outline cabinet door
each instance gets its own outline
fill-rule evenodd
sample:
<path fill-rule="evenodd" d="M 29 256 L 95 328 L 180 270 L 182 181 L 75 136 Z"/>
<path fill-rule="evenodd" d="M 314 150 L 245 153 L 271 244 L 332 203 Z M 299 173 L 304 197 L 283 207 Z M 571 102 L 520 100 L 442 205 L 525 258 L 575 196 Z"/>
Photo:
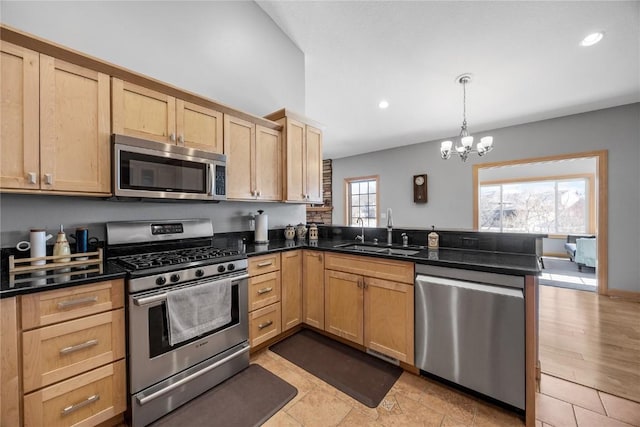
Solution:
<path fill-rule="evenodd" d="M 282 330 L 285 331 L 301 323 L 302 321 L 302 251 L 297 250 L 295 251 L 285 252 L 281 254 L 282 292 L 281 304 L 282 314 Z"/>
<path fill-rule="evenodd" d="M 363 328 L 363 293 L 364 281 L 362 276 L 329 270 L 325 270 L 325 331 L 332 333 L 341 337 L 362 345 L 364 343 Z"/>
<path fill-rule="evenodd" d="M 364 345 L 367 347 L 409 364 L 414 364 L 414 289 L 412 285 L 365 277 L 364 282 L 365 286 L 364 299 Z"/>
<path fill-rule="evenodd" d="M 125 135 L 166 143 L 175 144 L 176 140 L 176 102 L 174 97 L 113 78 L 112 87 L 113 133 Z"/>
<path fill-rule="evenodd" d="M 110 112 L 109 79 L 107 75 L 43 55 L 40 56 L 40 130 L 41 188 L 52 190 L 109 194 L 111 189 L 110 176 Z"/>
<path fill-rule="evenodd" d="M 227 157 L 227 199 L 253 199 L 255 192 L 255 177 L 254 173 L 255 167 L 255 125 L 247 121 L 236 118 L 232 116 L 224 115 L 224 153 Z"/>
<path fill-rule="evenodd" d="M 0 45 L 0 115 L 1 119 L 0 136 L 0 188 L 35 189 L 39 188 L 39 68 L 39 55 L 35 52 L 11 44 L 3 41 Z"/>
<path fill-rule="evenodd" d="M 178 145 L 190 148 L 223 154 L 223 114 L 215 110 L 177 99 L 176 102 L 176 125 L 178 138 L 177 139 Z"/>
<path fill-rule="evenodd" d="M 305 165 L 306 161 L 305 144 L 305 124 L 291 119 L 286 119 L 286 201 L 305 201 L 306 192 Z"/>
<path fill-rule="evenodd" d="M 322 252 L 305 250 L 303 253 L 303 322 L 319 329 L 324 329 L 325 323 L 324 318 L 325 311 L 324 296 L 324 257 Z"/>
<path fill-rule="evenodd" d="M 322 184 L 322 134 L 321 130 L 315 128 L 307 125 L 306 128 L 306 186 L 307 202 L 322 203 L 323 199 Z"/>
<path fill-rule="evenodd" d="M 20 426 L 20 404 L 19 400 L 21 395 L 20 388 L 21 379 L 18 373 L 19 369 L 18 345 L 19 341 L 18 316 L 18 310 L 16 297 L 0 299 L 0 385 L 0 425 L 5 426 Z"/>
<path fill-rule="evenodd" d="M 258 125 L 256 127 L 255 172 L 256 182 L 255 189 L 257 199 L 278 201 L 282 200 L 282 159 L 281 132 Z"/>

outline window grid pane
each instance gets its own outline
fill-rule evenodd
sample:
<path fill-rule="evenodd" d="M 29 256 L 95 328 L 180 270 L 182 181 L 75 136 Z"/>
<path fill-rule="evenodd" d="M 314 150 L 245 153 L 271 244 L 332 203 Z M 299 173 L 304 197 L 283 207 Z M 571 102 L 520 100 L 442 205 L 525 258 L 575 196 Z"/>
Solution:
<path fill-rule="evenodd" d="M 362 218 L 364 226 L 369 227 L 377 227 L 376 205 L 377 199 L 377 192 L 376 194 L 377 183 L 375 179 L 373 180 L 366 180 L 349 182 L 347 199 L 349 203 L 348 210 L 349 213 L 348 224 L 352 226 L 359 225 L 356 219 Z"/>

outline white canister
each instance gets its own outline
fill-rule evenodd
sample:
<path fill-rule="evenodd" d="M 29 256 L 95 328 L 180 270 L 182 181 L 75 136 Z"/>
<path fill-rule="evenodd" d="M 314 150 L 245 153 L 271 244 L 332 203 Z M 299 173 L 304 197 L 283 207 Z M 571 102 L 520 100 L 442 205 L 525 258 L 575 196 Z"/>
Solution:
<path fill-rule="evenodd" d="M 264 244 L 268 243 L 268 215 L 264 214 L 262 210 L 258 210 L 258 215 L 255 216 L 255 233 L 254 242 L 257 244 Z"/>
<path fill-rule="evenodd" d="M 16 248 L 21 251 L 26 251 L 30 249 L 30 258 L 40 258 L 46 256 L 46 242 L 53 237 L 51 234 L 47 234 L 45 230 L 41 229 L 30 229 L 30 241 L 22 241 L 17 244 Z M 32 261 L 30 265 L 45 265 L 47 260 L 42 260 Z"/>

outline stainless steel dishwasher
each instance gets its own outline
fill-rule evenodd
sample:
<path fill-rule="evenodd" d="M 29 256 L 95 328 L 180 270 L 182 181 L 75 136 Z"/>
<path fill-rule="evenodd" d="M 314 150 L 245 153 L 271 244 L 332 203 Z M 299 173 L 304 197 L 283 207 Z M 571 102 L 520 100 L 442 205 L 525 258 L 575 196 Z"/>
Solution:
<path fill-rule="evenodd" d="M 424 371 L 506 403 L 520 409 L 525 410 L 525 330 L 524 277 L 416 264 L 415 288 L 415 365 Z"/>

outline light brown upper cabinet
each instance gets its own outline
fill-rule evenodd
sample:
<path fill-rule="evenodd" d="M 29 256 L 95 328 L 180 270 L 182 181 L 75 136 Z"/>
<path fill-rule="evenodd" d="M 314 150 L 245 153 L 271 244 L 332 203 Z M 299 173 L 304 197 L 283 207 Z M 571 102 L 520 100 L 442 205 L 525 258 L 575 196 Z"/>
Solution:
<path fill-rule="evenodd" d="M 310 124 L 310 120 L 284 109 L 266 116 L 267 119 L 275 121 L 283 126 L 284 156 L 284 187 L 285 201 L 315 203 L 322 203 L 322 131 L 316 126 Z"/>
<path fill-rule="evenodd" d="M 102 195 L 110 195 L 110 164 L 109 157 L 110 131 L 109 76 L 2 41 L 0 66 L 2 79 L 1 100 L 2 127 L 0 133 L 1 158 L 0 187 L 15 191 L 31 190 Z"/>
<path fill-rule="evenodd" d="M 115 78 L 112 78 L 113 133 L 125 135 L 212 152 L 223 153 L 223 113 L 195 104 Z"/>
<path fill-rule="evenodd" d="M 228 115 L 224 115 L 224 153 L 227 157 L 227 199 L 245 200 L 282 201 L 282 141 L 280 132 Z"/>

